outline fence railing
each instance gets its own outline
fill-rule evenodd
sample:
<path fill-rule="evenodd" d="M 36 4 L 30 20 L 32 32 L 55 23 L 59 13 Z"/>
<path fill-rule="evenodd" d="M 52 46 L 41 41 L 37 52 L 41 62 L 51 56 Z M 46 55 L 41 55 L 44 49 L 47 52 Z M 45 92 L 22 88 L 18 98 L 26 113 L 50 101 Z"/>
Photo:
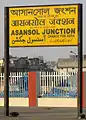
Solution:
<path fill-rule="evenodd" d="M 28 95 L 28 78 L 27 73 L 19 72 L 15 72 L 17 73 L 10 73 L 9 80 L 9 97 L 27 97 Z M 0 97 L 3 97 L 4 95 L 4 73 L 1 73 L 0 78 Z"/>
<path fill-rule="evenodd" d="M 76 76 L 76 72 L 69 72 L 71 73 L 67 72 L 60 73 L 56 72 L 51 72 L 53 73 L 49 72 L 42 72 L 40 76 L 40 90 L 42 97 L 70 97 L 68 98 L 72 97 L 76 97 L 77 95 L 77 83 L 76 78 L 77 80 Z"/>
<path fill-rule="evenodd" d="M 76 72 L 65 72 L 61 73 L 55 72 L 41 72 L 39 73 L 40 75 L 40 84 L 38 84 L 40 88 L 39 95 L 37 96 L 46 97 L 66 97 L 68 98 L 73 97 L 73 98 L 77 96 L 77 87 L 76 76 Z M 28 73 L 26 72 L 27 73 L 21 72 L 16 72 L 14 73 L 10 73 L 9 80 L 9 97 L 28 97 Z M 1 73 L 0 78 L 0 97 L 4 97 L 4 75 L 5 74 Z"/>

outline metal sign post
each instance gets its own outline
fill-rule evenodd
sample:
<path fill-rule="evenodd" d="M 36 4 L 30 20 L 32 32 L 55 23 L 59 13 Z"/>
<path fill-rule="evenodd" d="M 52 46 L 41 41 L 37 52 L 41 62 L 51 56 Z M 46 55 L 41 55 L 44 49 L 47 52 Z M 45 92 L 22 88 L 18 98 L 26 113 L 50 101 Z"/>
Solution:
<path fill-rule="evenodd" d="M 4 33 L 5 31 L 4 36 L 4 112 L 5 116 L 9 116 L 9 34 L 8 36 L 9 32 L 9 17 L 7 16 L 9 16 L 8 12 L 8 8 L 5 8 L 4 12 L 5 10 L 4 16 L 5 14 L 4 19 Z"/>
<path fill-rule="evenodd" d="M 82 97 L 82 86 L 83 88 L 82 83 L 82 73 L 83 69 L 82 71 L 83 65 L 83 50 L 82 45 L 83 41 L 83 37 L 82 32 L 83 34 L 82 29 L 83 31 L 82 26 L 82 4 L 81 6 L 80 4 L 79 9 L 80 19 L 79 17 L 80 21 L 79 25 L 80 29 L 79 27 L 80 33 L 79 31 L 80 35 L 79 46 L 78 45 L 79 49 L 79 73 L 80 77 L 79 75 L 80 81 L 80 87 L 79 85 L 80 89 L 80 113 L 81 115 L 83 111 L 82 108 L 82 101 L 83 103 L 82 99 L 83 95 Z"/>
<path fill-rule="evenodd" d="M 78 109 L 78 118 L 82 118 L 83 117 L 84 119 L 85 115 L 83 113 L 83 98 L 82 87 L 83 89 L 82 83 L 82 79 L 83 65 L 83 17 L 82 13 L 84 12 L 82 10 L 83 8 L 81 3 L 78 8 L 79 13 L 78 11 L 79 17 L 79 25 L 78 30 L 79 28 L 79 34 L 78 47 L 78 107 L 77 105 Z"/>

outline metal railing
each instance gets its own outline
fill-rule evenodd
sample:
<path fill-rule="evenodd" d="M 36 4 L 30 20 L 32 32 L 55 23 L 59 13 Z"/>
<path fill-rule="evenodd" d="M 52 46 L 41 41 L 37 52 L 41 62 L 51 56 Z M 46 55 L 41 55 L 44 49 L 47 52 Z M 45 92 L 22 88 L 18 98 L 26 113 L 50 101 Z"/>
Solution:
<path fill-rule="evenodd" d="M 13 72 L 15 73 L 10 73 L 9 80 L 9 97 L 27 97 L 28 95 L 28 85 L 27 81 L 28 83 L 28 78 L 27 73 L 19 72 Z M 0 97 L 3 97 L 4 95 L 4 73 L 1 73 L 0 78 Z"/>
<path fill-rule="evenodd" d="M 77 82 L 76 78 L 77 80 L 76 74 L 77 76 L 76 72 L 62 72 L 64 73 L 52 72 L 53 73 L 49 72 L 44 72 L 40 73 L 40 87 L 41 85 L 40 89 L 40 93 L 42 97 L 63 97 L 61 98 L 66 97 L 70 97 L 68 98 L 72 97 L 75 98 L 77 95 Z"/>
<path fill-rule="evenodd" d="M 40 88 L 38 93 L 40 94 L 37 96 L 46 97 L 50 97 L 65 98 L 63 97 L 68 98 L 72 98 L 70 97 L 74 98 L 77 97 L 77 82 L 76 78 L 77 80 L 76 74 L 77 76 L 76 72 L 65 72 L 61 73 L 55 72 L 39 72 L 40 76 L 39 75 L 40 84 L 37 84 L 40 86 L 36 86 Z M 21 72 L 16 72 L 14 73 L 10 73 L 9 80 L 9 97 L 28 97 L 28 73 L 26 72 L 27 73 Z M 4 75 L 5 74 L 1 73 L 0 78 L 0 97 L 4 97 Z"/>

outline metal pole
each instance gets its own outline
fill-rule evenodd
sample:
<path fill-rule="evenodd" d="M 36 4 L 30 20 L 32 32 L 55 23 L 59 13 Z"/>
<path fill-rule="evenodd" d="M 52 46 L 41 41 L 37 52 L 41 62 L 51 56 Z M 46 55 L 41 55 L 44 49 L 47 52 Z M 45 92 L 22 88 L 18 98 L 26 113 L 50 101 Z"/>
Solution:
<path fill-rule="evenodd" d="M 74 54 L 75 58 L 74 60 L 75 62 L 75 76 L 77 72 L 77 57 L 76 59 L 77 54 L 75 52 L 71 51 L 69 52 L 73 54 Z M 77 75 L 76 77 L 76 82 L 77 80 Z"/>
<path fill-rule="evenodd" d="M 9 20 L 8 15 L 9 17 L 8 8 L 4 8 L 4 114 L 5 116 L 9 116 Z"/>
<path fill-rule="evenodd" d="M 83 56 L 82 58 L 83 54 L 82 42 L 83 44 L 82 39 L 83 41 L 83 36 L 82 33 L 83 33 L 82 29 L 83 31 L 82 26 L 82 4 L 80 4 L 78 9 L 79 11 L 79 36 L 78 49 L 78 117 L 81 117 L 82 115 L 83 110 L 82 105 L 82 101 L 83 103 L 82 98 L 82 86 L 83 88 L 82 83 L 82 75 L 83 61 Z"/>
<path fill-rule="evenodd" d="M 75 58 L 74 60 L 75 62 L 75 73 L 76 71 L 76 67 L 77 69 L 76 62 L 77 62 L 76 57 L 77 54 L 75 52 L 71 51 L 69 52 L 73 54 L 74 54 Z"/>
<path fill-rule="evenodd" d="M 83 70 L 82 72 L 83 64 L 83 50 L 82 45 L 83 41 L 82 43 L 83 38 L 82 35 L 83 37 L 82 32 L 83 34 L 82 29 L 82 4 L 80 7 L 80 38 L 79 51 L 80 49 L 79 53 L 80 57 L 79 55 L 80 59 L 79 57 L 80 61 L 79 60 L 80 64 L 80 113 L 81 115 L 83 111 L 82 106 L 82 86 L 83 88 L 82 83 L 82 74 Z"/>

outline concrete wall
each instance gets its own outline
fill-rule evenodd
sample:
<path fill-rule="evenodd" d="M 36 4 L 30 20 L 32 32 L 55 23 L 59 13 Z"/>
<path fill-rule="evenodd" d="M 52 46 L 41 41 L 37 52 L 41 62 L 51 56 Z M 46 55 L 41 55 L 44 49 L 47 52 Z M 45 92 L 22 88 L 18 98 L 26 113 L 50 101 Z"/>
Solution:
<path fill-rule="evenodd" d="M 85 90 L 86 86 L 86 72 L 84 72 L 84 76 L 83 80 L 84 78 L 83 85 L 83 91 L 84 103 L 83 103 L 86 108 L 86 88 Z"/>
<path fill-rule="evenodd" d="M 24 106 L 25 107 L 29 105 L 29 103 L 28 98 L 9 98 L 9 106 L 22 106 L 23 107 Z M 0 106 L 4 106 L 4 98 L 0 98 Z"/>
<path fill-rule="evenodd" d="M 75 97 L 74 99 L 70 98 L 38 98 L 38 107 L 77 107 L 77 100 Z M 9 105 L 12 106 L 23 106 L 21 107 L 25 106 L 23 107 L 29 107 L 29 99 L 27 98 L 9 98 Z M 4 99 L 2 98 L 0 98 L 0 106 L 4 106 Z"/>

